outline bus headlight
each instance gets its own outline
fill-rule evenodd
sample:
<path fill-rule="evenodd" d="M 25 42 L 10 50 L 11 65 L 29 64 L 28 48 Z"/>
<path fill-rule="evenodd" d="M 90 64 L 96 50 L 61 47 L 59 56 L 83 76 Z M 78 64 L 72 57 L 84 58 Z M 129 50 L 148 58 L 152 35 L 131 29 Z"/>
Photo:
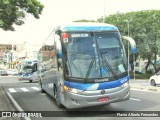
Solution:
<path fill-rule="evenodd" d="M 75 93 L 75 94 L 80 92 L 78 89 L 72 88 L 71 87 L 70 92 Z"/>
<path fill-rule="evenodd" d="M 78 89 L 72 88 L 70 88 L 66 86 L 63 86 L 64 91 L 66 91 L 71 92 L 76 94 L 81 92 L 83 91 Z"/>
<path fill-rule="evenodd" d="M 127 87 L 129 84 L 130 83 L 126 82 L 120 86 L 124 87 Z"/>

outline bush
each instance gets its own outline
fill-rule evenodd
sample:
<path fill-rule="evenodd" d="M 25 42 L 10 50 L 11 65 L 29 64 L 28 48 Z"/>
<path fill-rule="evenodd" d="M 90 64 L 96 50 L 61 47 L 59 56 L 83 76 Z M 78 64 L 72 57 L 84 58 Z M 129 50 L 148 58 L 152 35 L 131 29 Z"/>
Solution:
<path fill-rule="evenodd" d="M 145 73 L 148 74 L 153 74 L 153 71 L 151 70 L 149 70 Z"/>
<path fill-rule="evenodd" d="M 144 74 L 135 74 L 135 79 L 148 79 L 154 74 L 150 73 L 152 74 L 146 73 Z M 134 73 L 131 73 L 130 76 L 131 79 L 134 79 Z"/>

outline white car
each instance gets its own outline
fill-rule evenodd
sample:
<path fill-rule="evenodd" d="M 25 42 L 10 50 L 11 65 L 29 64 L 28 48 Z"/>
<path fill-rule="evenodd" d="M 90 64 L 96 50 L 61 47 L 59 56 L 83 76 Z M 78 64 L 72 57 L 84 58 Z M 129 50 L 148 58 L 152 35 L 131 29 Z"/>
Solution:
<path fill-rule="evenodd" d="M 7 71 L 8 75 L 18 75 L 18 71 L 14 69 L 8 69 Z"/>
<path fill-rule="evenodd" d="M 154 75 L 150 77 L 149 82 L 152 86 L 156 86 L 156 85 L 160 84 L 160 71 Z"/>

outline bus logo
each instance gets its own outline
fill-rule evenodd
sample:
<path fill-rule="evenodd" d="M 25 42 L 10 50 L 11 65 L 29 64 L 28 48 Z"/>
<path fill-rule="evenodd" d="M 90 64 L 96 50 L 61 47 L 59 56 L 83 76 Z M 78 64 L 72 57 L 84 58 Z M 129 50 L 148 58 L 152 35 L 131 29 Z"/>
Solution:
<path fill-rule="evenodd" d="M 101 94 L 104 94 L 105 92 L 105 90 L 101 90 Z"/>

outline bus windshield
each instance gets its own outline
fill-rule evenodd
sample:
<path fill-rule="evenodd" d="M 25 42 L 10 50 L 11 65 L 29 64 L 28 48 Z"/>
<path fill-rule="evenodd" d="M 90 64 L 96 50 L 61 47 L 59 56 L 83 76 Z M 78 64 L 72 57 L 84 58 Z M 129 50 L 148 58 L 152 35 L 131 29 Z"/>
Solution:
<path fill-rule="evenodd" d="M 33 66 L 25 66 L 22 71 L 22 73 L 24 73 L 28 74 L 33 72 Z"/>
<path fill-rule="evenodd" d="M 31 74 L 37 70 L 36 66 L 37 68 L 37 63 L 35 62 L 25 62 L 21 63 L 21 65 L 19 67 L 19 73 L 22 74 Z"/>
<path fill-rule="evenodd" d="M 67 76 L 70 77 L 88 79 L 109 78 L 121 74 L 127 71 L 127 65 L 126 56 L 122 44 L 119 33 L 117 32 L 87 32 L 83 33 L 68 33 L 68 40 L 64 41 L 65 50 L 66 54 L 64 54 L 65 58 L 65 71 Z"/>

